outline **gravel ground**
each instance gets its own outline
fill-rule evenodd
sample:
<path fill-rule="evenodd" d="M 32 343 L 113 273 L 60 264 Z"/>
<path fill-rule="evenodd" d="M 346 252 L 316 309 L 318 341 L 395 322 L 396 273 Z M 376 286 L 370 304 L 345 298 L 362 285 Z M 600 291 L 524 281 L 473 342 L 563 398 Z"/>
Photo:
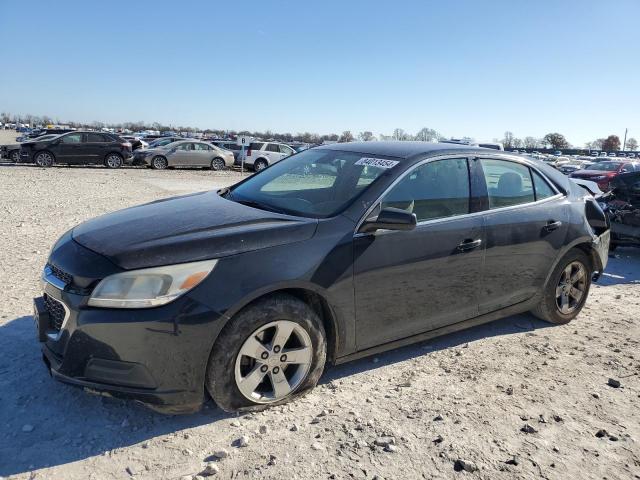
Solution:
<path fill-rule="evenodd" d="M 237 181 L 239 174 L 191 170 L 157 172 L 143 169 L 59 168 L 44 170 L 33 167 L 0 165 L 1 215 L 0 332 L 0 475 L 11 478 L 98 479 L 190 478 L 206 469 L 217 478 L 330 478 L 345 479 L 482 478 L 487 479 L 542 478 L 621 479 L 640 478 L 640 360 L 638 350 L 640 338 L 640 251 L 620 248 L 577 321 L 565 326 L 549 326 L 528 315 L 515 316 L 425 343 L 326 370 L 318 388 L 297 402 L 256 414 L 228 415 L 209 402 L 200 413 L 186 416 L 162 416 L 133 403 L 93 395 L 50 379 L 41 361 L 31 315 L 31 298 L 39 293 L 39 275 L 51 246 L 60 234 L 81 221 L 106 212 L 176 194 L 219 187 Z M 608 385 L 609 377 L 621 382 L 619 389 Z"/>

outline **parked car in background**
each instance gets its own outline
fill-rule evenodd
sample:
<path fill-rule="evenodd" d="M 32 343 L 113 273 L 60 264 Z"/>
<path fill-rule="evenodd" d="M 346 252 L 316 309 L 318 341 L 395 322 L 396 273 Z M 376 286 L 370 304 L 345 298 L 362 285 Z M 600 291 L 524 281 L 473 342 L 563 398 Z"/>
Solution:
<path fill-rule="evenodd" d="M 209 143 L 211 143 L 232 152 L 234 156 L 235 161 L 236 165 L 240 163 L 240 157 L 242 147 L 234 140 L 213 140 Z"/>
<path fill-rule="evenodd" d="M 590 162 L 582 160 L 572 160 L 564 164 L 557 167 L 559 171 L 566 175 L 568 175 L 574 172 L 581 170 L 588 169 L 595 162 Z"/>
<path fill-rule="evenodd" d="M 579 178 L 593 181 L 597 183 L 600 189 L 606 192 L 610 190 L 610 183 L 616 176 L 622 173 L 634 172 L 635 171 L 640 170 L 640 165 L 636 163 L 612 160 L 613 161 L 603 161 L 591 164 L 587 169 L 579 170 L 570 174 L 570 177 L 575 178 Z"/>
<path fill-rule="evenodd" d="M 135 162 L 138 165 L 140 162 L 155 169 L 165 169 L 171 167 L 206 167 L 215 170 L 222 170 L 234 164 L 234 157 L 232 152 L 217 146 L 209 143 L 191 140 L 182 140 L 177 142 L 173 142 L 163 146 L 136 151 Z"/>
<path fill-rule="evenodd" d="M 23 143 L 18 143 L 0 146 L 0 159 L 4 158 L 9 160 L 14 163 L 20 163 L 20 150 Z M 39 141 L 46 141 L 58 136 L 58 134 L 45 134 L 47 135 L 42 135 L 36 138 Z M 26 142 L 33 141 L 36 139 L 27 139 Z"/>
<path fill-rule="evenodd" d="M 249 147 L 245 164 L 252 166 L 255 171 L 259 171 L 283 159 L 296 153 L 294 149 L 285 144 L 276 142 L 252 142 Z"/>
<path fill-rule="evenodd" d="M 75 131 L 44 140 L 35 139 L 21 144 L 21 162 L 32 162 L 41 167 L 50 167 L 56 164 L 86 164 L 103 165 L 109 168 L 118 168 L 130 160 L 132 152 L 131 144 L 115 134 L 100 132 L 89 132 Z"/>
<path fill-rule="evenodd" d="M 120 135 L 120 139 L 121 138 L 131 143 L 132 148 L 133 152 L 141 148 L 147 148 L 150 144 L 143 140 L 139 137 L 128 135 Z"/>
<path fill-rule="evenodd" d="M 631 172 L 618 175 L 611 182 L 611 191 L 597 199 L 600 205 L 609 216 L 611 223 L 611 239 L 610 250 L 614 250 L 619 246 L 631 246 L 640 247 L 640 172 Z"/>
<path fill-rule="evenodd" d="M 165 137 L 161 137 L 151 140 L 148 144 L 147 148 L 155 148 L 164 146 L 177 141 L 182 141 L 186 139 L 179 136 L 167 136 Z"/>

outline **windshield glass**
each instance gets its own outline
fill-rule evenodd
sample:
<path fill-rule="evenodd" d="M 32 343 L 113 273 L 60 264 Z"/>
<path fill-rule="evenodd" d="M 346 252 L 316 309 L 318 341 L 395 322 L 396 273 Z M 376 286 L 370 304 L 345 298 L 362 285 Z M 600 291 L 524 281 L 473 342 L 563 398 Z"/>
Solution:
<path fill-rule="evenodd" d="M 398 161 L 359 153 L 328 150 L 307 150 L 277 163 L 232 189 L 228 199 L 258 208 L 294 215 L 318 218 L 330 217 L 336 215 L 345 208 L 383 174 L 397 166 Z"/>
<path fill-rule="evenodd" d="M 619 168 L 621 164 L 617 162 L 600 162 L 589 167 L 589 170 L 606 171 L 617 171 Z"/>

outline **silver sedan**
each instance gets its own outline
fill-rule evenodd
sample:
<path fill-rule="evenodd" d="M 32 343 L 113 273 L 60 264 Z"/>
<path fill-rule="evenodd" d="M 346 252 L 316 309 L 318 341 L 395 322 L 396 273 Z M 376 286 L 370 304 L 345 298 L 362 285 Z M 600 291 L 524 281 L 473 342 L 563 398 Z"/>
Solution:
<path fill-rule="evenodd" d="M 234 164 L 234 159 L 233 152 L 208 143 L 190 140 L 174 142 L 160 147 L 135 152 L 136 156 L 139 160 L 143 160 L 146 165 L 156 169 L 165 169 L 169 167 L 206 167 L 216 170 L 221 170 Z"/>

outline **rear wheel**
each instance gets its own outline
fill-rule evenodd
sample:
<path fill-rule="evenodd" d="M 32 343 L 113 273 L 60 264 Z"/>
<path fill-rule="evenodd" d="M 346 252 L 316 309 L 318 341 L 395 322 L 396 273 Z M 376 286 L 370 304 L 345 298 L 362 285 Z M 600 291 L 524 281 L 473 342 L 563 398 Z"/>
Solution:
<path fill-rule="evenodd" d="M 267 161 L 263 159 L 259 159 L 255 161 L 254 166 L 254 170 L 256 171 L 260 171 L 267 167 L 268 165 Z"/>
<path fill-rule="evenodd" d="M 207 368 L 206 387 L 216 403 L 226 411 L 257 410 L 287 402 L 301 395 L 316 385 L 322 373 L 326 358 L 326 340 L 324 328 L 316 313 L 305 303 L 290 295 L 280 294 L 261 300 L 242 311 L 226 326 L 213 347 Z"/>
<path fill-rule="evenodd" d="M 166 158 L 162 156 L 154 156 L 151 162 L 151 165 L 153 169 L 165 169 L 168 167 L 168 163 Z"/>
<path fill-rule="evenodd" d="M 113 169 L 120 168 L 123 164 L 123 159 L 120 155 L 115 153 L 112 153 L 107 155 L 104 162 L 106 167 Z"/>
<path fill-rule="evenodd" d="M 34 160 L 37 166 L 45 168 L 53 166 L 54 161 L 54 157 L 50 152 L 44 151 L 42 152 L 38 152 L 34 158 Z"/>
<path fill-rule="evenodd" d="M 18 150 L 13 150 L 10 155 L 10 160 L 14 163 L 19 163 L 20 161 L 20 151 Z"/>
<path fill-rule="evenodd" d="M 211 162 L 211 169 L 217 171 L 225 169 L 226 165 L 223 159 L 221 158 L 214 158 Z"/>
<path fill-rule="evenodd" d="M 584 252 L 578 249 L 573 249 L 565 255 L 555 268 L 543 293 L 543 297 L 538 305 L 532 312 L 536 317 L 554 324 L 563 324 L 568 323 L 578 315 L 586 302 L 591 284 L 592 272 L 591 261 Z"/>

